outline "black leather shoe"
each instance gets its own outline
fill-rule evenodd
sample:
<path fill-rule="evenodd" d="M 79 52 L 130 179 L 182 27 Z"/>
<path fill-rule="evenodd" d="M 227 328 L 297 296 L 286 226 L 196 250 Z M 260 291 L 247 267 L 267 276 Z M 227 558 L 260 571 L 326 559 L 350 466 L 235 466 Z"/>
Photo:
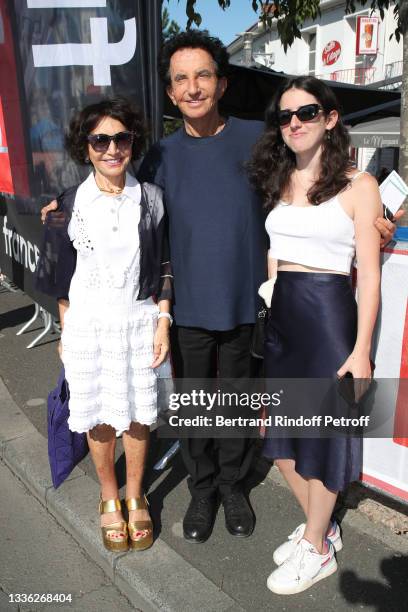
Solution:
<path fill-rule="evenodd" d="M 251 535 L 254 529 L 255 522 L 255 518 L 246 498 L 242 492 L 232 492 L 222 497 L 222 503 L 224 508 L 225 520 L 225 524 L 227 529 L 231 535 L 239 537 L 247 537 Z"/>
<path fill-rule="evenodd" d="M 218 506 L 216 496 L 212 496 L 192 499 L 185 515 L 183 523 L 183 531 L 184 537 L 187 541 L 195 543 L 202 543 L 206 541 L 211 534 L 217 513 Z"/>

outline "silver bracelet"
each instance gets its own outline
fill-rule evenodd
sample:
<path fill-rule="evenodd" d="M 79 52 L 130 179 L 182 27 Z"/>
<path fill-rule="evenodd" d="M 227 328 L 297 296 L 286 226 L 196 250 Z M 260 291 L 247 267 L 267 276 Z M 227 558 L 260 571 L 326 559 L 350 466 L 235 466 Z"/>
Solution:
<path fill-rule="evenodd" d="M 157 319 L 163 318 L 167 318 L 170 322 L 170 327 L 173 323 L 173 318 L 170 313 L 164 312 L 159 312 Z"/>

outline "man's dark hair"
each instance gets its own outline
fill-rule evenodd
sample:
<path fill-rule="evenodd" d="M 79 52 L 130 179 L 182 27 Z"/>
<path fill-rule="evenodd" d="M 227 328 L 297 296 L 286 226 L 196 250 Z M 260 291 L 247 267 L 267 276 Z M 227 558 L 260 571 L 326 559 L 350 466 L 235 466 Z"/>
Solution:
<path fill-rule="evenodd" d="M 144 119 L 142 114 L 139 110 L 133 106 L 129 100 L 123 97 L 118 97 L 114 98 L 106 98 L 97 103 L 88 106 L 77 112 L 72 119 L 69 126 L 69 130 L 65 138 L 65 142 L 66 148 L 73 160 L 80 164 L 88 164 L 88 142 L 87 138 L 90 133 L 98 124 L 101 119 L 105 117 L 110 117 L 119 121 L 124 125 L 126 129 L 134 134 L 132 149 L 132 159 L 134 160 L 140 157 L 145 145 L 146 133 L 146 129 Z"/>
<path fill-rule="evenodd" d="M 219 78 L 228 76 L 229 68 L 229 55 L 224 45 L 218 38 L 210 36 L 206 30 L 201 31 L 195 29 L 182 32 L 174 36 L 164 43 L 160 52 L 158 60 L 158 71 L 161 79 L 166 86 L 171 85 L 170 74 L 170 62 L 171 58 L 176 51 L 187 48 L 202 49 L 208 52 L 211 56 L 215 64 L 217 77 Z"/>

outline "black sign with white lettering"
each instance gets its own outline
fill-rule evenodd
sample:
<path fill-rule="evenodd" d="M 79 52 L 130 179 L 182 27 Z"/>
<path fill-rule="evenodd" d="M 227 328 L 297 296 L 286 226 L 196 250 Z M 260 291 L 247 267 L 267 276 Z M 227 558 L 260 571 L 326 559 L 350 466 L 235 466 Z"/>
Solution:
<path fill-rule="evenodd" d="M 90 170 L 77 167 L 64 150 L 64 134 L 74 111 L 101 98 L 116 95 L 125 95 L 140 106 L 148 120 L 152 139 L 159 138 L 162 114 L 161 86 L 156 71 L 157 51 L 161 43 L 160 0 L 17 0 L 13 1 L 0 0 L 0 210 L 2 230 L 0 249 L 0 269 L 40 304 L 49 309 L 49 299 L 34 291 L 32 275 L 41 242 L 40 208 L 68 187 L 81 181 Z"/>
<path fill-rule="evenodd" d="M 36 292 L 33 284 L 35 267 L 38 259 L 42 240 L 42 226 L 38 215 L 26 214 L 19 214 L 15 206 L 11 205 L 7 207 L 7 214 L 1 217 L 2 226 L 1 231 L 0 259 L 2 272 L 36 301 L 47 310 L 53 314 L 57 315 L 57 305 L 55 300 L 43 294 Z"/>

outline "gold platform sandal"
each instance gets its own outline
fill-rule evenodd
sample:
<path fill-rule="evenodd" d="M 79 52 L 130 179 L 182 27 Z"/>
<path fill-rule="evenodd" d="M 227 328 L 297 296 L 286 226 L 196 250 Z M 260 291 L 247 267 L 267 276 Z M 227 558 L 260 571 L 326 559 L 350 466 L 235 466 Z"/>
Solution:
<path fill-rule="evenodd" d="M 129 549 L 128 538 L 128 534 L 126 522 L 122 520 L 111 524 L 106 525 L 101 527 L 103 542 L 104 545 L 107 550 L 115 552 L 125 552 Z M 112 499 L 104 501 L 100 497 L 99 510 L 100 515 L 117 511 L 121 511 L 121 504 L 119 499 Z"/>
<path fill-rule="evenodd" d="M 150 518 L 147 520 L 139 520 L 128 523 L 130 547 L 134 550 L 144 550 L 153 545 L 153 524 Z M 142 497 L 134 498 L 130 498 L 126 500 L 126 505 L 129 511 L 143 509 L 148 509 L 148 502 L 146 497 L 144 494 Z"/>

